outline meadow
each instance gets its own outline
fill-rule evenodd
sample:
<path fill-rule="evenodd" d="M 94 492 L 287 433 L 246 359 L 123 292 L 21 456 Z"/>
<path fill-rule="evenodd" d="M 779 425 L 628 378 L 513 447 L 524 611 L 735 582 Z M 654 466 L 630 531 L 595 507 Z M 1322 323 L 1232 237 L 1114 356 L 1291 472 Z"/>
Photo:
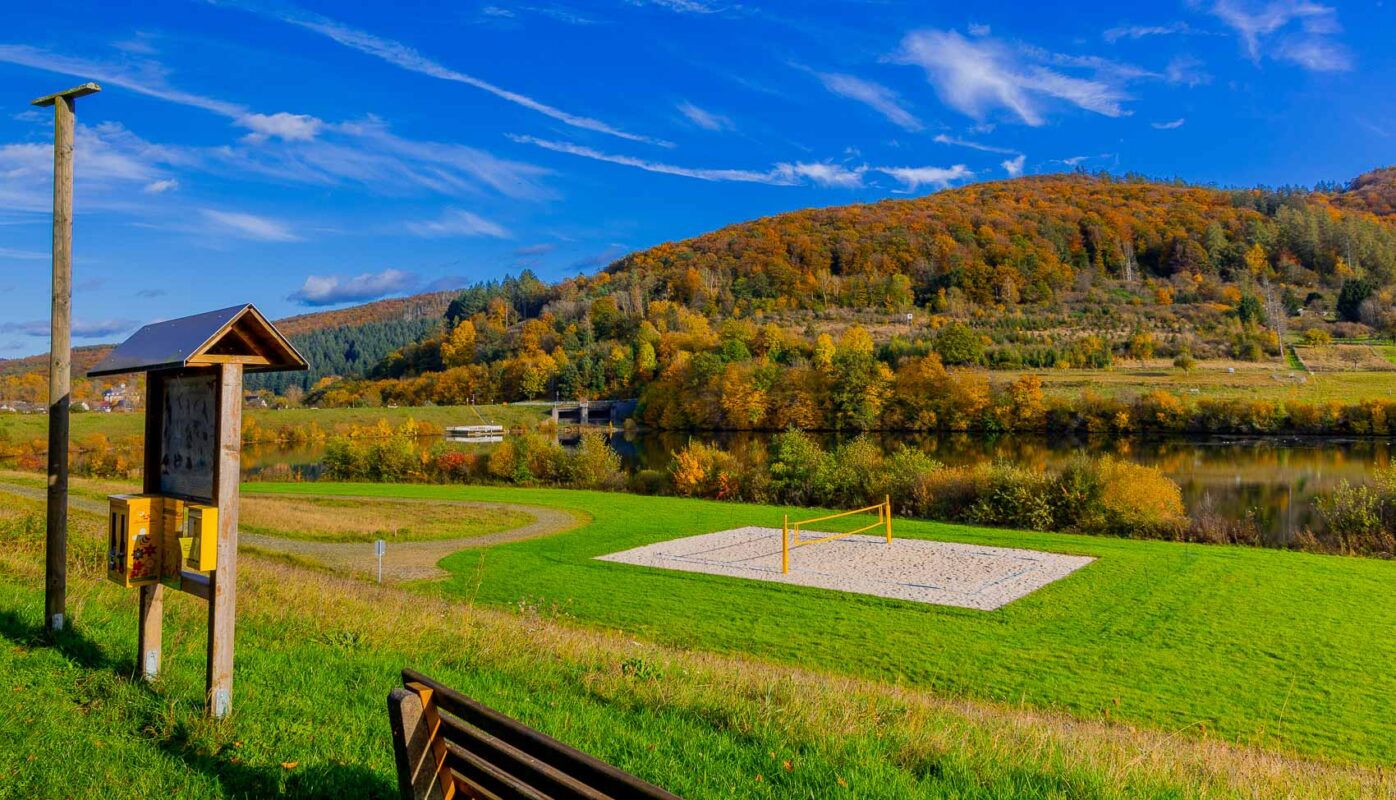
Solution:
<path fill-rule="evenodd" d="M 584 512 L 592 524 L 557 536 L 460 554 L 445 560 L 454 577 L 439 584 L 381 588 L 256 554 L 247 556 L 241 574 L 236 712 L 223 724 L 201 720 L 203 607 L 188 597 L 167 601 L 165 671 L 152 686 L 134 680 L 134 595 L 102 580 L 99 515 L 75 507 L 70 607 L 75 629 L 52 643 L 41 632 L 42 503 L 0 492 L 0 668 L 11 688 L 0 695 L 0 796 L 395 796 L 383 700 L 403 665 L 422 669 L 473 696 L 687 797 L 1128 797 L 1383 796 L 1396 788 L 1373 764 L 1391 762 L 1391 697 L 1377 685 L 1396 665 L 1391 643 L 1393 564 L 1368 560 L 898 522 L 898 535 L 1034 547 L 1099 556 L 1086 570 L 997 612 L 976 612 L 595 562 L 591 556 L 670 536 L 770 520 L 779 508 L 574 491 L 396 486 L 254 484 L 247 487 L 249 503 L 305 493 L 558 506 Z M 91 498 L 115 486 L 78 481 L 80 497 Z"/>

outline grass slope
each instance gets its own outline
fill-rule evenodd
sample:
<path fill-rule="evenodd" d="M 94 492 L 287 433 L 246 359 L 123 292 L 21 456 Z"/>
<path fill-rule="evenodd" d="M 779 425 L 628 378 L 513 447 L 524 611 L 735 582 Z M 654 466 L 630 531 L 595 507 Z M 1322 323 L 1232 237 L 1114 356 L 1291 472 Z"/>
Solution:
<path fill-rule="evenodd" d="M 532 611 L 516 614 L 343 579 L 252 556 L 244 558 L 240 574 L 235 714 L 220 724 L 201 720 L 204 605 L 177 593 L 166 600 L 163 674 L 149 686 L 135 679 L 135 594 L 102 580 L 102 517 L 78 510 L 72 515 L 69 609 L 74 629 L 53 643 L 37 629 L 42 613 L 42 505 L 36 501 L 0 496 L 0 798 L 396 797 L 384 699 L 403 665 L 415 666 L 510 714 L 688 798 L 1130 798 L 1381 797 L 1396 789 L 1391 776 L 1371 770 L 999 705 L 941 699 L 921 690 L 838 677 L 754 660 L 684 652 L 552 620 Z"/>
<path fill-rule="evenodd" d="M 1120 540 L 898 520 L 897 535 L 1093 555 L 1099 560 L 1071 576 L 995 612 L 981 612 L 600 562 L 592 557 L 664 539 L 780 520 L 784 509 L 692 500 L 559 490 L 321 483 L 313 485 L 249 484 L 249 493 L 340 493 L 382 496 L 515 502 L 580 509 L 596 521 L 575 533 L 451 556 L 441 564 L 456 576 L 432 590 L 473 601 L 545 607 L 570 617 L 677 647 L 754 655 L 799 667 L 829 670 L 952 694 L 1068 711 L 1079 716 L 1124 720 L 1180 732 L 1215 733 L 1234 741 L 1376 763 L 1396 760 L 1396 738 L 1390 736 L 1396 701 L 1381 676 L 1396 672 L 1396 599 L 1396 563 L 1245 548 Z"/>
<path fill-rule="evenodd" d="M 462 538 L 489 534 L 522 526 L 532 521 L 532 517 L 522 511 L 497 507 L 463 507 L 456 504 L 332 498 L 246 497 L 241 504 L 239 522 L 240 530 L 298 540 L 345 543 L 367 543 L 381 538 L 390 543 Z"/>

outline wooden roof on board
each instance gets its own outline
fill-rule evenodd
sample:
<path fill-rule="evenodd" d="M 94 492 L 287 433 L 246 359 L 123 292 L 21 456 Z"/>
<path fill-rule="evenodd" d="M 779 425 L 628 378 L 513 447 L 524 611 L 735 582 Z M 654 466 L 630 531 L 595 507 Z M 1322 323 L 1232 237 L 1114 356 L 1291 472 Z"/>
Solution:
<path fill-rule="evenodd" d="M 307 362 L 281 333 L 252 305 L 246 304 L 147 325 L 113 350 L 106 358 L 86 374 L 90 377 L 228 363 L 242 363 L 248 372 L 302 370 L 307 368 Z"/>

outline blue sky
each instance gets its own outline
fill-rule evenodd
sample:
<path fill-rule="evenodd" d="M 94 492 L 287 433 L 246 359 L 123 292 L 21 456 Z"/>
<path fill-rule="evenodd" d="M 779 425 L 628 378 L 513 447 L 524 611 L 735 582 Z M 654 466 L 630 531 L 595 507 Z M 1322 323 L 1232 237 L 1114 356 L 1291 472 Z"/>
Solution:
<path fill-rule="evenodd" d="M 151 0 L 138 4 L 101 2 L 17 3 L 0 8 L 0 85 L 7 100 L 0 132 L 0 358 L 46 350 L 52 117 L 26 102 L 90 79 L 103 83 L 104 93 L 80 100 L 75 275 L 76 343 L 116 340 L 144 322 L 251 300 L 273 317 L 432 288 L 452 287 L 529 267 L 548 280 L 595 270 L 628 251 L 779 211 L 923 194 L 948 186 L 1083 166 L 1234 186 L 1343 180 L 1396 160 L 1396 67 L 1390 42 L 1396 19 L 1392 4 L 1222 0 L 1170 3 L 725 2 L 721 0 L 625 0 L 368 4 L 258 0 Z"/>

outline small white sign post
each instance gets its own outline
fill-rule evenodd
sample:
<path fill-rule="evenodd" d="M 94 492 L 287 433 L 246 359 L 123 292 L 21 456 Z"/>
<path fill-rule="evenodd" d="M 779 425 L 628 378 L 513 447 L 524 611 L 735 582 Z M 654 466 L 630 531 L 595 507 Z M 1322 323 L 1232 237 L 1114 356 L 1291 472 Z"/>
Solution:
<path fill-rule="evenodd" d="M 382 580 L 382 560 L 385 553 L 385 541 L 380 539 L 375 541 L 375 554 L 378 560 L 378 572 L 377 579 L 380 584 Z"/>

